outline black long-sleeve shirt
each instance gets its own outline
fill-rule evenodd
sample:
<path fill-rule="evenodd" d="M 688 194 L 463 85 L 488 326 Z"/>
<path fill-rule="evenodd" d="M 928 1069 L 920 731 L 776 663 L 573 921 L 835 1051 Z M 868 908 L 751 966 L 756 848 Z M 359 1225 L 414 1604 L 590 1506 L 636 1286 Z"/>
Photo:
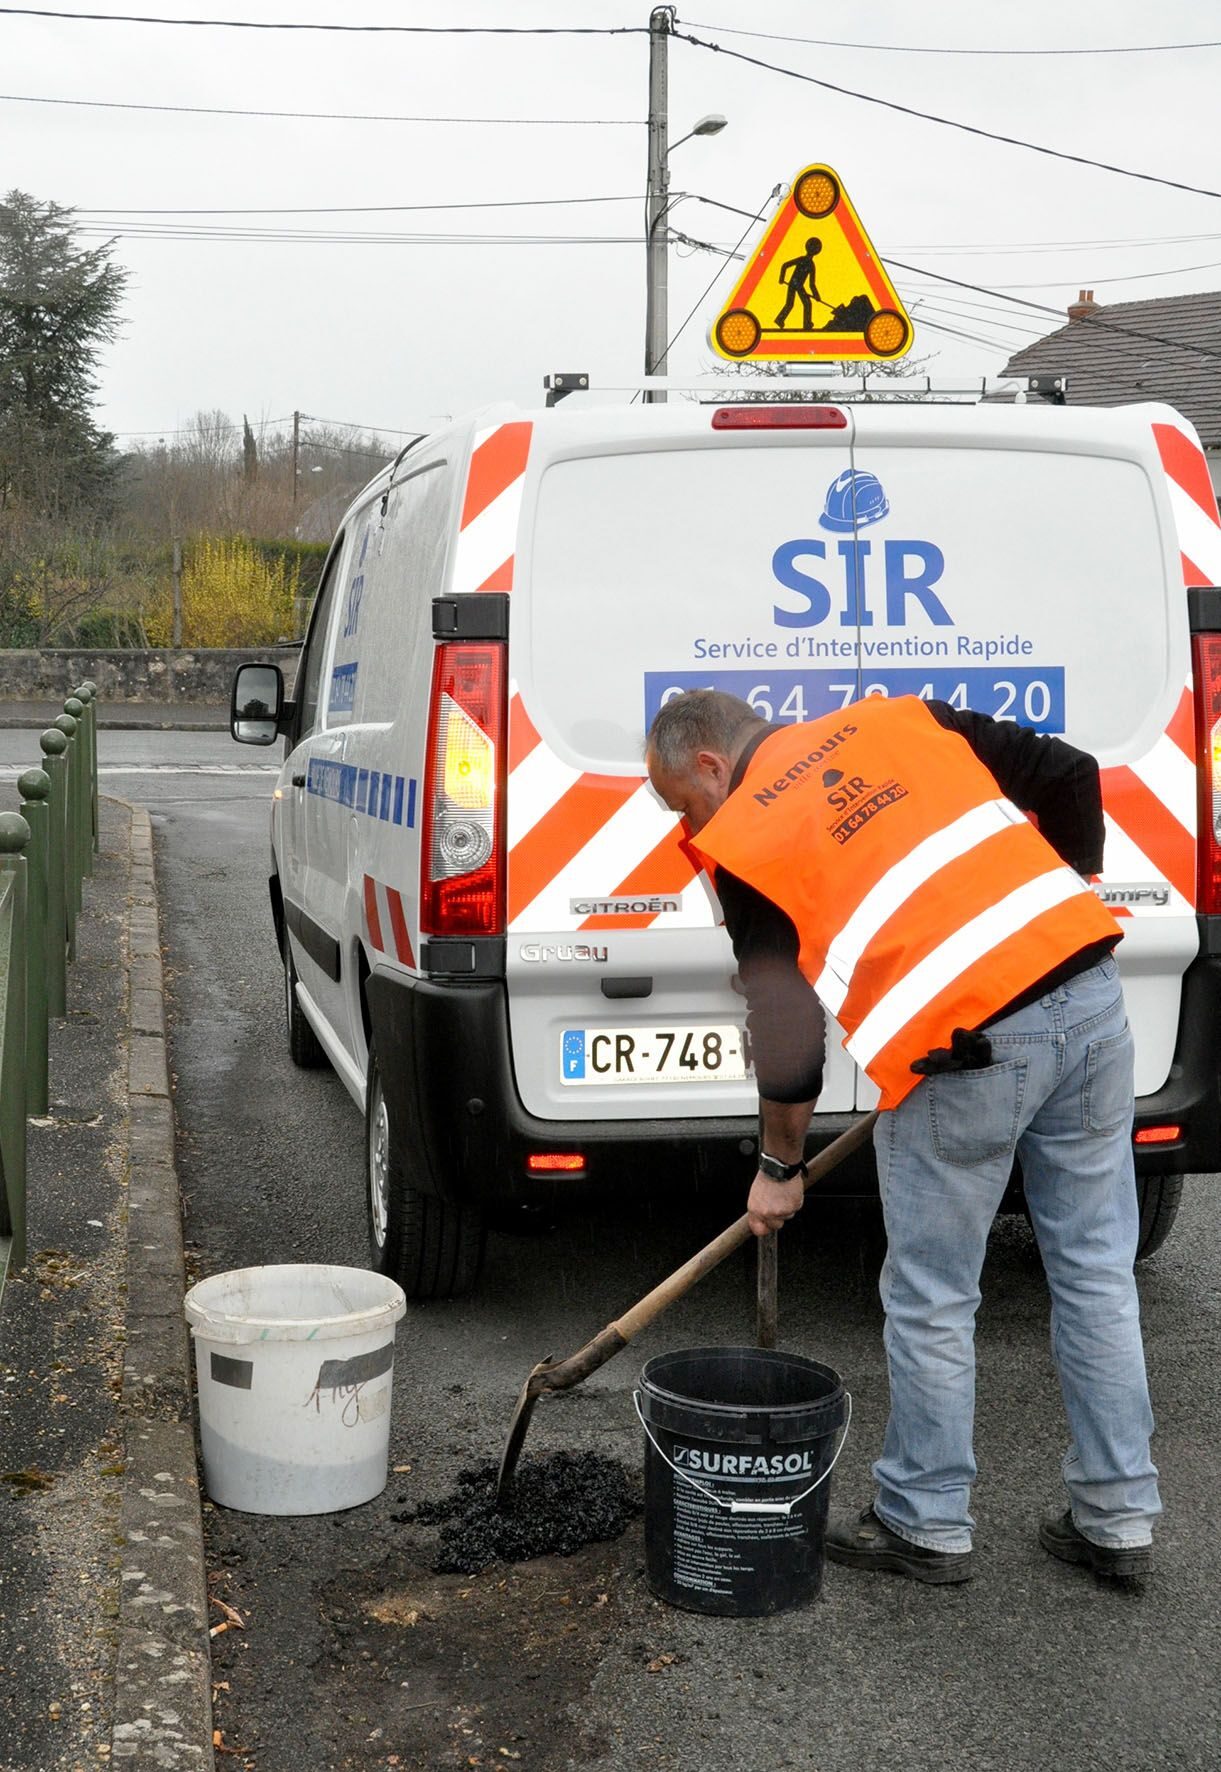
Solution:
<path fill-rule="evenodd" d="M 814 1101 L 821 1091 L 825 1052 L 825 1014 L 814 992 L 798 969 L 799 938 L 790 917 L 770 900 L 729 871 L 717 869 L 716 884 L 748 1006 L 747 1025 L 759 1094 L 777 1102 Z M 1099 772 L 1095 758 L 1057 738 L 937 701 L 928 701 L 928 709 L 943 727 L 962 736 L 1009 800 L 1034 818 L 1042 835 L 1068 865 L 1085 876 L 1102 871 L 1104 828 Z M 1119 936 L 1090 946 L 1067 960 L 996 1014 L 993 1021 L 1033 1000 L 1100 960 Z M 765 728 L 749 741 L 735 768 L 730 791 L 738 786 L 755 751 L 776 727 Z"/>

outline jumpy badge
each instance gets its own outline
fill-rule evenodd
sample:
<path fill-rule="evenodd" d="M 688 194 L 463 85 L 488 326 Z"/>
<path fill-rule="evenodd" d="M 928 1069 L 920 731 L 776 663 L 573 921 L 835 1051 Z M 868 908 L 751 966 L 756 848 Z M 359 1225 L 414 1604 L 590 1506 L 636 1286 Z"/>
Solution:
<path fill-rule="evenodd" d="M 906 354 L 914 340 L 911 322 L 835 171 L 817 163 L 802 170 L 747 261 L 744 271 L 711 329 L 710 340 L 718 354 L 731 360 L 894 359 Z"/>

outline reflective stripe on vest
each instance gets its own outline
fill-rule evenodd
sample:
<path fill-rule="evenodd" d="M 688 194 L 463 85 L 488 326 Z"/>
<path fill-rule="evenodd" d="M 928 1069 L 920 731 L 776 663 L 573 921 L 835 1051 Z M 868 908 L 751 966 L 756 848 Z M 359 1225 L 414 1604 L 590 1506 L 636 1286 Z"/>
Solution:
<path fill-rule="evenodd" d="M 942 727 L 923 703 L 911 697 L 867 700 L 818 721 L 774 732 L 757 748 L 738 787 L 694 841 L 707 859 L 749 883 L 789 914 L 799 934 L 801 970 L 845 1029 L 845 1048 L 879 1087 L 884 1107 L 895 1106 L 918 1083 L 910 1064 L 936 1046 L 948 1045 L 955 1026 L 977 1027 L 1074 953 L 1120 932 L 1114 918 L 1011 802 L 962 737 Z"/>

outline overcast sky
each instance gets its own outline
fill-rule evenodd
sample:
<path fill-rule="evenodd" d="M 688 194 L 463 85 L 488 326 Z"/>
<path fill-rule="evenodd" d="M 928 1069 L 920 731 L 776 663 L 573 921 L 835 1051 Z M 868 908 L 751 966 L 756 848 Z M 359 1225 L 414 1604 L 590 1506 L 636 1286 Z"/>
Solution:
<path fill-rule="evenodd" d="M 169 435 L 201 408 L 270 421 L 301 412 L 390 432 L 413 430 L 492 399 L 537 404 L 548 370 L 586 370 L 603 385 L 631 379 L 643 364 L 647 36 L 418 36 L 240 30 L 0 16 L 0 84 L 8 95 L 150 105 L 477 118 L 598 119 L 587 123 L 374 122 L 180 114 L 3 101 L 3 184 L 70 207 L 117 237 L 115 258 L 131 271 L 123 337 L 104 360 L 99 417 L 119 434 Z M 1221 288 L 1221 202 L 994 143 L 673 41 L 669 52 L 671 142 L 706 112 L 724 112 L 728 129 L 675 148 L 671 186 L 754 212 L 803 165 L 822 159 L 837 169 L 880 253 L 1060 310 L 1085 286 L 1107 303 Z M 1221 142 L 1216 125 L 1221 47 L 1146 54 L 1037 56 L 892 53 L 769 40 L 750 32 L 944 48 L 1092 48 L 1221 39 L 1218 0 L 1107 0 L 1107 5 L 1028 0 L 1019 9 L 952 0 L 825 7 L 798 0 L 691 0 L 677 27 L 749 55 L 980 128 L 1221 191 Z M 142 0 L 138 12 L 321 23 L 646 26 L 649 6 L 604 0 L 228 0 L 208 6 Z M 923 277 L 894 273 L 917 326 L 916 354 L 939 379 L 998 372 L 1009 352 L 1056 326 L 1053 318 Z M 676 245 L 671 256 L 670 333 L 699 304 L 672 353 L 672 373 L 695 374 L 714 365 L 706 334 L 737 269 L 707 252 Z M 143 237 L 137 230 L 163 225 L 323 231 L 326 243 Z M 673 210 L 675 228 L 725 248 L 737 244 L 744 220 L 689 200 Z M 575 235 L 581 244 L 359 242 L 336 234 Z M 357 206 L 471 204 L 576 197 L 625 200 L 549 207 L 350 213 Z M 58 0 L 64 6 L 119 11 L 123 0 Z M 337 213 L 293 216 L 282 211 L 326 205 Z"/>

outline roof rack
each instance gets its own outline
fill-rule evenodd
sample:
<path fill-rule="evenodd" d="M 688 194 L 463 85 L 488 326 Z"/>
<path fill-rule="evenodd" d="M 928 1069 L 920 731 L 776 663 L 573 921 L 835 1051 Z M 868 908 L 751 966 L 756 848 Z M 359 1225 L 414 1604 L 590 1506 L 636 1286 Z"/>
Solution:
<path fill-rule="evenodd" d="M 944 382 L 928 376 L 862 375 L 856 376 L 828 375 L 818 366 L 785 366 L 779 372 L 744 378 L 731 373 L 689 377 L 643 376 L 630 382 L 595 382 L 587 372 L 563 372 L 543 377 L 548 408 L 575 393 L 660 394 L 690 394 L 722 399 L 731 394 L 739 401 L 764 402 L 777 399 L 821 401 L 831 397 L 843 402 L 862 401 L 872 402 L 925 400 L 933 402 L 1011 401 L 1022 404 L 1031 396 L 1063 405 L 1067 398 L 1068 376 L 983 377 Z"/>

